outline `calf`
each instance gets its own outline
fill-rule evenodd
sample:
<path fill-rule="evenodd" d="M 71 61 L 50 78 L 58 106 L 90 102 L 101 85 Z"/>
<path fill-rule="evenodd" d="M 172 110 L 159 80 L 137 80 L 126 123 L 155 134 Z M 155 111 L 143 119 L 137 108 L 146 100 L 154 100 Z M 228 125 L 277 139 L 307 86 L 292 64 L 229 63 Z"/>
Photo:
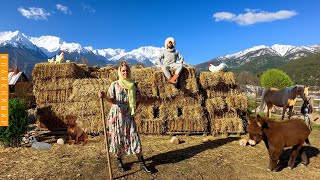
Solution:
<path fill-rule="evenodd" d="M 306 124 L 302 120 L 294 118 L 290 120 L 283 122 L 279 122 L 273 121 L 268 118 L 263 118 L 259 115 L 257 115 L 256 120 L 251 119 L 250 115 L 251 114 L 247 113 L 247 117 L 249 124 L 247 127 L 247 131 L 249 134 L 249 138 L 251 141 L 251 145 L 257 144 L 262 140 L 264 141 L 269 154 L 270 160 L 268 170 L 273 171 L 277 171 L 279 167 L 278 162 L 281 155 L 285 147 L 292 147 L 290 158 L 288 164 L 289 168 L 293 169 L 298 152 L 301 156 L 302 164 L 307 165 L 309 161 L 303 147 L 304 142 L 310 145 L 308 138 L 310 131 Z"/>

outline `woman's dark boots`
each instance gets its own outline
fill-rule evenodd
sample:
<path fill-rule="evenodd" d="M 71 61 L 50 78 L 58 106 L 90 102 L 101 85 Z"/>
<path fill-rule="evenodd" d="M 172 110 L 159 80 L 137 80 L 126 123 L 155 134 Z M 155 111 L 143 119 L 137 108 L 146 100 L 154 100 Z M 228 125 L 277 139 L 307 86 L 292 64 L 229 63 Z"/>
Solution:
<path fill-rule="evenodd" d="M 143 156 L 139 157 L 138 158 L 140 165 L 141 170 L 143 170 L 148 173 L 152 173 L 152 171 L 146 166 Z"/>

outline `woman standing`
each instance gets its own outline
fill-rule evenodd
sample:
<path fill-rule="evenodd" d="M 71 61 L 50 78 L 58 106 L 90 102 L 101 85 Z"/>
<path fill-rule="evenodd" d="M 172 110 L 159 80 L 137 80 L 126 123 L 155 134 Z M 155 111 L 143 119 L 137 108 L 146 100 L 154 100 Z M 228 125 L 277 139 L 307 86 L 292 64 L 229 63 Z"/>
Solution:
<path fill-rule="evenodd" d="M 151 171 L 146 167 L 144 159 L 142 153 L 141 141 L 139 137 L 138 133 L 136 129 L 136 124 L 133 117 L 136 107 L 136 103 L 140 97 L 137 87 L 134 82 L 131 78 L 130 68 L 126 62 L 121 62 L 118 71 L 119 80 L 112 82 L 107 93 L 107 94 L 101 91 L 98 94 L 100 98 L 105 98 L 108 102 L 112 103 L 108 118 L 109 133 L 110 139 L 110 152 L 114 153 L 117 158 L 119 170 L 126 171 L 122 162 L 122 156 L 126 154 L 129 155 L 134 154 L 137 156 L 140 163 L 140 168 L 146 172 L 151 173 Z"/>

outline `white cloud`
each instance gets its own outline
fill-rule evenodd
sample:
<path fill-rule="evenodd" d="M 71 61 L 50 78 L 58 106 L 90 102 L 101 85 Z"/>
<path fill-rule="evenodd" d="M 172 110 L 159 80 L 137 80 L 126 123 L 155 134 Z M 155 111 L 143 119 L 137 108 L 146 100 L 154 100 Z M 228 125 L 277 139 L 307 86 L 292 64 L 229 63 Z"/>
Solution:
<path fill-rule="evenodd" d="M 71 14 L 72 13 L 67 6 L 64 6 L 60 4 L 57 4 L 56 6 L 57 10 L 59 10 L 64 13 L 67 14 Z"/>
<path fill-rule="evenodd" d="M 28 9 L 24 9 L 23 7 L 19 7 L 21 8 L 18 8 L 18 11 L 24 16 L 29 19 L 42 20 L 46 20 L 48 15 L 49 17 L 50 15 L 50 13 L 47 13 L 45 9 L 41 8 L 31 7 Z"/>
<path fill-rule="evenodd" d="M 83 10 L 87 11 L 91 13 L 95 13 L 96 10 L 89 5 L 82 3 L 82 6 Z"/>
<path fill-rule="evenodd" d="M 276 12 L 271 12 L 261 11 L 258 9 L 245 9 L 246 13 L 244 14 L 236 14 L 228 12 L 218 12 L 214 14 L 213 15 L 213 19 L 214 18 L 216 22 L 223 21 L 232 21 L 237 23 L 241 25 L 249 25 L 261 22 L 269 22 L 277 20 L 286 19 L 290 18 L 298 14 L 296 11 L 281 10 Z"/>

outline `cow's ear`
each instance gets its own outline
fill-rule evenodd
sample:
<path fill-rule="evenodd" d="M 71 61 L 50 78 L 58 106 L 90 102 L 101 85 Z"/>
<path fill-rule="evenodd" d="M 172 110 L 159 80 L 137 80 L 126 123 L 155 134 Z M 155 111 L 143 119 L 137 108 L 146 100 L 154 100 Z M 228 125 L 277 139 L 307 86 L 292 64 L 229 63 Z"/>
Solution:
<path fill-rule="evenodd" d="M 252 124 L 253 122 L 253 120 L 252 120 L 249 112 L 247 112 L 246 115 L 246 119 L 248 120 L 249 124 Z"/>
<path fill-rule="evenodd" d="M 257 123 L 259 127 L 263 127 L 262 126 L 264 123 L 264 121 L 262 117 L 258 114 L 257 117 Z"/>

